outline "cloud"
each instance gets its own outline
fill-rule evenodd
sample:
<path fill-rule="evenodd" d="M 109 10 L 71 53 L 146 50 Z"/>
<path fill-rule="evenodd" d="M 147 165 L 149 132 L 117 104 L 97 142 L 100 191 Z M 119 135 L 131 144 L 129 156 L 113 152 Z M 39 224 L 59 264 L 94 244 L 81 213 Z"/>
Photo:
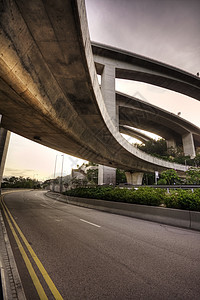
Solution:
<path fill-rule="evenodd" d="M 34 170 L 32 169 L 21 169 L 9 168 L 5 168 L 4 174 L 3 177 L 8 177 L 12 176 L 19 177 L 19 176 L 26 177 L 34 177 Z"/>
<path fill-rule="evenodd" d="M 136 0 L 132 1 L 128 0 L 86 0 L 87 9 L 90 33 L 92 40 L 128 50 L 178 67 L 195 74 L 199 71 L 200 59 L 199 53 L 200 41 L 199 35 L 200 21 L 199 15 L 200 7 L 200 0 L 171 0 L 167 1 L 153 0 Z"/>

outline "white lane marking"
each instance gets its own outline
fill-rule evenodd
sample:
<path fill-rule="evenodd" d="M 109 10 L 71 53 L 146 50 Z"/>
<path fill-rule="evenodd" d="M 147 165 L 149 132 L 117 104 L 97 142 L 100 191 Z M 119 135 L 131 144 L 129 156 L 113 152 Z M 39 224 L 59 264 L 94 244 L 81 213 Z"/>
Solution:
<path fill-rule="evenodd" d="M 96 227 L 100 228 L 101 226 L 98 225 L 87 221 L 83 219 L 80 219 L 80 221 L 87 223 Z"/>

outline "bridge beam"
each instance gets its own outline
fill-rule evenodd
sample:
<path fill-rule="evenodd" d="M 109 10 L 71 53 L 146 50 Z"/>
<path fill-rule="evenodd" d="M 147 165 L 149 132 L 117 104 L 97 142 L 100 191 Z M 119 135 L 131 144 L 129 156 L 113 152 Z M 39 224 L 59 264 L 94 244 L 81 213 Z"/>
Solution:
<path fill-rule="evenodd" d="M 194 158 L 196 155 L 194 144 L 194 140 L 193 135 L 191 132 L 182 136 L 183 148 L 183 150 L 185 155 L 189 155 L 192 158 Z"/>
<path fill-rule="evenodd" d="M 137 185 L 142 185 L 142 182 L 144 173 L 142 172 L 125 172 L 126 177 L 127 181 L 128 184 Z"/>
<path fill-rule="evenodd" d="M 6 159 L 7 153 L 10 137 L 10 132 L 5 129 L 1 127 L 0 130 L 0 192 L 1 190 L 1 185 L 3 177 L 4 168 Z"/>
<path fill-rule="evenodd" d="M 109 167 L 103 165 L 99 165 L 98 170 L 98 185 L 108 184 L 112 184 L 115 185 L 116 183 L 116 170 L 115 168 Z"/>

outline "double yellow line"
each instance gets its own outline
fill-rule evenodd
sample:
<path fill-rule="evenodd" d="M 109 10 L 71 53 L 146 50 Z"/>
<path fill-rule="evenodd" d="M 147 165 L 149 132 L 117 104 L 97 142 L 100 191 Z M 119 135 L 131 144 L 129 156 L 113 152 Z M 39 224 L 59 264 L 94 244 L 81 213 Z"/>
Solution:
<path fill-rule="evenodd" d="M 19 227 L 12 216 L 4 201 L 3 196 L 1 196 L 1 205 L 6 218 L 13 235 L 15 240 L 17 244 L 23 259 L 25 263 L 34 285 L 41 300 L 48 300 L 48 298 L 38 278 L 28 257 L 25 251 L 19 238 L 20 237 L 24 243 L 30 254 L 37 266 L 48 286 L 56 300 L 60 300 L 63 299 L 53 282 L 45 269 L 39 259 L 30 245 Z M 16 229 L 18 233 L 18 235 L 17 236 Z"/>

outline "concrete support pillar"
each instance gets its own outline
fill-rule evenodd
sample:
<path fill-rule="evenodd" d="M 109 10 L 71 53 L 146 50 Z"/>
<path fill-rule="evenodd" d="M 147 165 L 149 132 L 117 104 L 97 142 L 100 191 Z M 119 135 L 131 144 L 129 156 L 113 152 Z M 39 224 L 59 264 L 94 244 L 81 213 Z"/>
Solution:
<path fill-rule="evenodd" d="M 170 139 L 172 140 L 166 140 L 167 148 L 168 149 L 172 148 L 176 149 L 176 143 L 174 139 Z"/>
<path fill-rule="evenodd" d="M 189 133 L 182 136 L 183 148 L 183 150 L 185 155 L 189 155 L 192 158 L 194 158 L 196 155 L 194 144 L 194 141 L 192 133 Z"/>
<path fill-rule="evenodd" d="M 103 72 L 101 76 L 101 90 L 105 105 L 111 120 L 115 127 L 119 130 L 119 118 L 118 109 L 116 104 L 115 87 L 115 65 L 105 64 L 104 67 Z M 109 167 L 101 165 L 99 165 L 98 174 L 98 184 L 100 185 L 107 184 L 111 184 L 115 185 L 116 183 L 116 169 L 114 168 Z"/>
<path fill-rule="evenodd" d="M 103 165 L 99 165 L 98 170 L 98 185 L 102 185 L 104 184 L 108 185 L 111 184 L 115 185 L 116 183 L 116 169 L 111 167 L 108 167 Z"/>
<path fill-rule="evenodd" d="M 10 137 L 10 132 L 5 129 L 1 127 L 0 130 L 0 189 L 1 187 L 1 183 L 3 178 L 3 174 L 6 158 L 8 148 Z"/>
<path fill-rule="evenodd" d="M 107 64 L 104 67 L 103 72 L 101 76 L 101 88 L 102 94 L 104 101 L 106 107 L 109 115 L 114 125 L 118 128 L 119 128 L 119 119 L 117 109 L 115 93 L 115 66 Z"/>
<path fill-rule="evenodd" d="M 128 184 L 137 185 L 142 185 L 143 175 L 145 173 L 141 172 L 125 172 L 126 177 L 127 181 Z"/>

